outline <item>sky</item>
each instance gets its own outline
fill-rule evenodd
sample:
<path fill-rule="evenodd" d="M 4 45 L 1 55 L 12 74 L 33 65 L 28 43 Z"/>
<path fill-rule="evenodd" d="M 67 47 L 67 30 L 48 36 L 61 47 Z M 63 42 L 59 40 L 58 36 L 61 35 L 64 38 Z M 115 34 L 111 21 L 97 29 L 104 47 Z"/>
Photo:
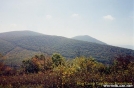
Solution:
<path fill-rule="evenodd" d="M 49 35 L 53 35 L 62 36 L 70 38 L 79 35 L 88 35 L 104 42 L 108 44 L 117 46 L 120 45 L 129 45 L 134 46 L 134 0 L 0 0 L 0 33 L 4 32 L 15 31 L 29 30 Z"/>

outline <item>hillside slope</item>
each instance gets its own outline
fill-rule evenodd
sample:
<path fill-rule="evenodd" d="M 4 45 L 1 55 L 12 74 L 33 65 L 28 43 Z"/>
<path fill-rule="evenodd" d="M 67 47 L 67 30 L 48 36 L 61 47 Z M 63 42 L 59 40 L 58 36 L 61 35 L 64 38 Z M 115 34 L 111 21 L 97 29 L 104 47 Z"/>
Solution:
<path fill-rule="evenodd" d="M 71 39 L 74 39 L 84 41 L 95 43 L 100 44 L 106 45 L 107 44 L 103 42 L 94 38 L 87 35 L 82 35 L 80 36 L 76 36 Z"/>
<path fill-rule="evenodd" d="M 123 48 L 115 47 L 116 46 L 105 45 L 94 43 L 82 41 L 66 38 L 65 37 L 55 36 L 45 35 L 37 33 L 30 31 L 18 31 L 20 32 L 15 32 L 1 33 L 0 36 L 0 54 L 1 52 L 4 56 L 5 63 L 10 64 L 10 63 L 17 64 L 17 63 L 20 64 L 22 60 L 36 54 L 43 53 L 45 53 L 51 55 L 56 52 L 62 54 L 64 57 L 69 58 L 73 58 L 77 56 L 84 56 L 88 57 L 91 56 L 95 58 L 95 59 L 104 63 L 110 63 L 110 60 L 114 58 L 115 56 L 120 55 L 130 55 L 134 56 L 134 50 L 127 49 Z M 18 35 L 15 35 L 16 34 Z"/>

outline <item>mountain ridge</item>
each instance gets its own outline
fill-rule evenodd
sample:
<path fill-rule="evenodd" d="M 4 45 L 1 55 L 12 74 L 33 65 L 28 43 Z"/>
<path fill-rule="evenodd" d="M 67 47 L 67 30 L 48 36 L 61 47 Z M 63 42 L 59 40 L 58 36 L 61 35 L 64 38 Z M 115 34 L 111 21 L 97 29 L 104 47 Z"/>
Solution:
<path fill-rule="evenodd" d="M 107 45 L 107 44 L 99 40 L 92 37 L 88 35 L 79 35 L 71 38 L 74 39 L 84 41 L 96 43 L 101 44 Z"/>
<path fill-rule="evenodd" d="M 97 60 L 104 63 L 110 63 L 110 60 L 114 58 L 115 56 L 120 55 L 130 55 L 134 56 L 134 50 L 117 47 L 113 46 L 100 44 L 89 42 L 72 39 L 59 36 L 54 36 L 46 35 L 34 32 L 28 31 L 23 31 L 21 32 L 9 32 L 1 35 L 1 32 L 0 35 L 0 53 L 2 53 L 3 54 L 5 59 L 5 63 L 10 64 L 11 64 L 11 62 L 15 64 L 21 64 L 21 61 L 26 58 L 28 58 L 33 55 L 38 54 L 46 54 L 51 55 L 54 53 L 59 53 L 65 57 L 68 58 L 74 58 L 78 56 L 82 56 L 89 57 L 91 56 Z M 17 36 L 15 36 L 12 34 L 17 34 Z M 27 34 L 24 33 L 26 32 Z M 11 33 L 12 35 L 9 34 Z"/>

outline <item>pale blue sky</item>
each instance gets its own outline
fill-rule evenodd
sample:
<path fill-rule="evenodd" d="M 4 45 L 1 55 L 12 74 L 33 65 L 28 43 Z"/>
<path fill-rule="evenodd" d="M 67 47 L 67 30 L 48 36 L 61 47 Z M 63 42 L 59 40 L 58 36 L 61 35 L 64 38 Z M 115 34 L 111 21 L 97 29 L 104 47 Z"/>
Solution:
<path fill-rule="evenodd" d="M 134 8 L 133 3 L 134 5 L 134 0 L 0 0 L 0 32 L 14 31 L 23 30 L 29 30 L 45 34 L 62 36 L 71 38 L 71 37 L 79 35 L 88 35 L 100 40 L 108 44 L 113 45 L 134 45 Z"/>

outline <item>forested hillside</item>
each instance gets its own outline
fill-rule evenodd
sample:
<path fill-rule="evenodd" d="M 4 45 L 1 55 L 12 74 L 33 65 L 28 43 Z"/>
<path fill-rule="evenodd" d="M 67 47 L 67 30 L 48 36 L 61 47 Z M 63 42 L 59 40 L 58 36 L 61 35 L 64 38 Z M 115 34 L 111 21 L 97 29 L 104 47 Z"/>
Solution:
<path fill-rule="evenodd" d="M 21 63 L 20 61 L 24 59 L 33 55 L 41 53 L 51 55 L 56 52 L 61 54 L 62 55 L 67 58 L 72 58 L 82 56 L 88 57 L 92 56 L 94 58 L 98 61 L 105 63 L 110 63 L 110 60 L 119 55 L 129 55 L 134 56 L 134 50 L 126 49 L 108 45 L 103 45 L 95 43 L 83 41 L 76 40 L 68 38 L 57 36 L 55 36 L 45 35 L 29 31 L 18 31 L 20 32 L 15 32 L 1 33 L 0 36 L 0 53 L 1 53 L 5 56 L 3 57 L 5 61 L 5 62 L 9 64 L 14 63 L 12 64 Z"/>
<path fill-rule="evenodd" d="M 76 36 L 71 39 L 74 39 L 84 41 L 91 42 L 95 43 L 100 44 L 106 45 L 107 44 L 103 42 L 94 38 L 87 35 L 82 35 L 80 36 Z"/>

